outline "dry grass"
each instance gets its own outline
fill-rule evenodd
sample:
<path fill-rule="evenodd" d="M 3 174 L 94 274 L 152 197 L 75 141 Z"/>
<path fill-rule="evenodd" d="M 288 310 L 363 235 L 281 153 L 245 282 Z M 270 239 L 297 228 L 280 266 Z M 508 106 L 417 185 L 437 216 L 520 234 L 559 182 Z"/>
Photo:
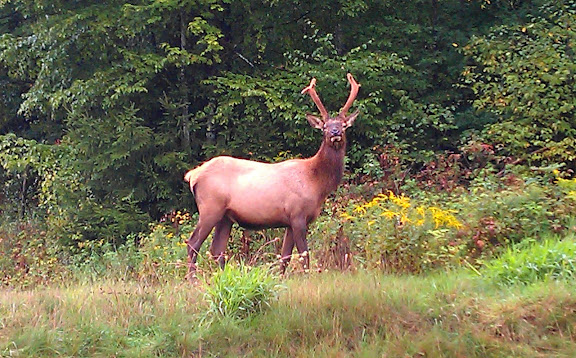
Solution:
<path fill-rule="evenodd" d="M 207 307 L 203 300 L 202 288 L 180 283 L 149 285 L 133 282 L 121 282 L 65 287 L 51 287 L 29 291 L 0 291 L 0 355 L 27 357 L 50 356 L 73 357 L 235 357 L 239 356 L 268 357 L 511 357 L 569 357 L 576 349 L 576 301 L 573 284 L 544 283 L 527 287 L 500 288 L 486 284 L 479 280 L 452 273 L 423 277 L 397 277 L 364 272 L 354 274 L 328 273 L 294 277 L 285 282 L 287 287 L 269 310 L 243 320 L 223 319 L 200 324 Z"/>

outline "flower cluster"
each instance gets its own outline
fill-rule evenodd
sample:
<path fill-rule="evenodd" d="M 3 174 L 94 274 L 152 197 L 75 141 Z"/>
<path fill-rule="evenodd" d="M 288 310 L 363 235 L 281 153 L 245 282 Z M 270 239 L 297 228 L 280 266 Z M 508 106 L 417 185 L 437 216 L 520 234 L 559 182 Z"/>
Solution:
<path fill-rule="evenodd" d="M 576 178 L 570 179 L 568 179 L 562 178 L 561 174 L 559 170 L 554 170 L 553 172 L 556 177 L 556 182 L 559 187 L 564 191 L 567 197 L 571 199 L 576 200 Z"/>
<path fill-rule="evenodd" d="M 400 225 L 411 224 L 417 226 L 422 226 L 429 222 L 433 222 L 435 228 L 445 227 L 446 228 L 461 228 L 462 224 L 455 216 L 455 210 L 445 210 L 436 206 L 414 205 L 409 197 L 403 194 L 397 195 L 390 191 L 386 194 L 379 194 L 370 201 L 353 207 L 352 213 L 344 212 L 340 214 L 341 218 L 346 221 L 351 221 L 368 215 L 372 216 L 372 220 L 368 221 L 368 225 L 372 225 L 377 221 L 379 217 L 389 220 L 393 220 Z"/>

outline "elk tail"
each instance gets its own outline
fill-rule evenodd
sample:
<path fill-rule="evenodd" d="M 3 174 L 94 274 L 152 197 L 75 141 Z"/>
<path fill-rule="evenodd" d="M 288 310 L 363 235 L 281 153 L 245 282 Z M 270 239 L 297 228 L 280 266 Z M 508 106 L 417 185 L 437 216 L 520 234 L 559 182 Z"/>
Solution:
<path fill-rule="evenodd" d="M 190 187 L 192 188 L 198 179 L 199 176 L 202 170 L 201 171 L 201 167 L 197 167 L 199 168 L 196 168 L 187 172 L 184 177 L 184 181 L 190 183 Z"/>

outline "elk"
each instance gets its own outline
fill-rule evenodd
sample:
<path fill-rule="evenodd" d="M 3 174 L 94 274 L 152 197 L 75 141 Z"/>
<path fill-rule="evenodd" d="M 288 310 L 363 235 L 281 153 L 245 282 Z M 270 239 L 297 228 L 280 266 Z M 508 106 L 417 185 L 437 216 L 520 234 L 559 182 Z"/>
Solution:
<path fill-rule="evenodd" d="M 224 156 L 215 157 L 185 174 L 184 179 L 189 185 L 195 199 L 199 213 L 199 219 L 196 227 L 187 242 L 189 262 L 189 279 L 195 276 L 197 255 L 204 241 L 214 227 L 214 232 L 210 250 L 212 257 L 223 267 L 225 263 L 225 252 L 233 223 L 247 229 L 286 228 L 280 256 L 280 269 L 283 274 L 291 258 L 294 245 L 302 258 L 304 269 L 309 270 L 308 247 L 306 237 L 308 226 L 319 214 L 326 197 L 338 187 L 343 174 L 343 163 L 346 146 L 346 129 L 352 126 L 360 111 L 346 115 L 357 95 L 360 86 L 349 73 L 347 77 L 351 87 L 348 99 L 336 117 L 330 117 L 315 89 L 317 79 L 313 78 L 308 86 L 302 90 L 302 94 L 308 93 L 320 111 L 321 118 L 310 114 L 305 115 L 311 126 L 323 131 L 323 139 L 319 149 L 314 156 L 306 159 L 294 159 L 276 163 L 266 163 Z"/>

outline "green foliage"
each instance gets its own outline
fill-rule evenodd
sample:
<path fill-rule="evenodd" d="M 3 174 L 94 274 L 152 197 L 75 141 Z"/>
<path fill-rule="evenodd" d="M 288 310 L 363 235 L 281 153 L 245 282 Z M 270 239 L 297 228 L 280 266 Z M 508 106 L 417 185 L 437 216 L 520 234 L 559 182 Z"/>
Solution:
<path fill-rule="evenodd" d="M 557 174 L 556 183 L 561 190 L 563 191 L 567 198 L 568 198 L 576 202 L 576 178 L 568 179 L 563 178 L 557 176 L 560 172 L 556 170 Z"/>
<path fill-rule="evenodd" d="M 228 264 L 223 270 L 215 272 L 211 277 L 207 278 L 205 283 L 206 287 L 205 298 L 207 300 L 209 307 L 207 314 L 216 317 L 236 319 L 243 319 L 261 312 L 270 306 L 271 303 L 276 300 L 280 287 L 276 279 L 265 266 L 252 267 L 242 264 Z"/>
<path fill-rule="evenodd" d="M 163 223 L 152 226 L 150 232 L 140 237 L 140 244 L 139 251 L 142 256 L 142 260 L 139 269 L 139 275 L 144 278 L 162 282 L 177 277 L 184 278 L 187 272 L 187 249 L 186 242 L 193 230 L 197 220 L 192 220 L 190 214 L 178 211 L 169 216 L 168 222 Z"/>
<path fill-rule="evenodd" d="M 22 138 L 11 133 L 4 135 L 0 135 L 0 178 L 3 178 L 1 190 L 6 199 L 0 201 L 0 212 L 8 218 L 23 218 L 25 213 L 42 202 L 46 196 L 40 194 L 41 198 L 36 197 L 38 192 L 45 193 L 45 187 L 41 178 L 52 176 L 58 149 L 52 146 L 40 144 L 36 141 Z"/>
<path fill-rule="evenodd" d="M 576 215 L 573 201 L 565 195 L 557 185 L 518 182 L 515 186 L 506 187 L 499 189 L 487 189 L 480 186 L 473 187 L 469 195 L 461 196 L 463 197 L 452 205 L 466 212 L 464 232 L 471 238 L 469 245 L 478 247 L 487 252 L 502 245 L 507 245 L 541 237 L 543 233 L 559 233 L 572 231 L 571 218 Z M 485 185 L 491 180 L 485 180 L 479 185 Z"/>
<path fill-rule="evenodd" d="M 540 183 L 534 178 L 525 182 L 511 175 L 502 179 L 488 176 L 476 182 L 468 189 L 456 185 L 451 192 L 422 191 L 408 184 L 402 187 L 411 195 L 377 194 L 383 189 L 373 183 L 362 186 L 347 188 L 350 197 L 339 198 L 311 227 L 309 237 L 313 260 L 320 269 L 353 269 L 378 268 L 390 272 L 427 272 L 433 269 L 473 265 L 479 267 L 487 260 L 514 244 L 534 240 L 540 240 L 551 234 L 565 234 L 574 230 L 575 207 L 571 189 L 567 189 L 573 180 L 557 178 L 554 183 L 549 176 L 546 182 Z"/>
<path fill-rule="evenodd" d="M 576 3 L 571 0 L 564 1 L 548 1 L 542 9 L 542 17 L 533 17 L 527 22 L 517 25 L 506 25 L 495 28 L 487 35 L 475 37 L 463 51 L 471 60 L 471 64 L 464 70 L 464 79 L 476 95 L 474 106 L 479 109 L 493 112 L 496 116 L 496 122 L 484 129 L 484 136 L 487 141 L 497 144 L 503 152 L 527 161 L 531 164 L 538 165 L 566 162 L 573 170 L 576 159 L 575 144 L 576 127 L 573 78 L 576 67 L 573 58 L 573 49 L 576 31 L 572 25 L 576 19 Z"/>
<path fill-rule="evenodd" d="M 220 30 L 211 23 L 222 8 L 217 1 L 207 0 L 203 2 L 145 1 L 130 4 L 114 1 L 100 3 L 80 2 L 59 7 L 40 5 L 33 1 L 13 1 L 0 7 L 1 13 L 23 17 L 0 35 L 0 63 L 2 79 L 11 84 L 23 84 L 22 99 L 9 114 L 17 119 L 9 121 L 0 131 L 17 129 L 19 137 L 36 137 L 48 152 L 59 152 L 51 157 L 57 164 L 47 177 L 36 170 L 31 173 L 29 181 L 42 183 L 41 191 L 49 205 L 48 221 L 69 242 L 90 240 L 94 238 L 112 241 L 123 240 L 128 233 L 141 231 L 151 217 L 159 218 L 161 214 L 176 206 L 190 205 L 190 199 L 184 199 L 181 175 L 187 165 L 184 160 L 190 158 L 190 96 L 198 96 L 197 91 L 188 89 L 188 81 L 195 82 L 207 77 L 194 69 L 220 62 Z M 19 178 L 8 177 L 11 186 L 16 187 Z M 181 42 L 174 42 L 174 35 L 183 32 Z M 24 195 L 26 199 L 38 194 L 31 190 Z M 171 84 L 161 89 L 159 82 Z M 162 100 L 168 95 L 174 97 L 170 101 Z M 171 109 L 181 105 L 177 113 Z"/>
<path fill-rule="evenodd" d="M 487 262 L 481 273 L 489 280 L 502 285 L 512 285 L 517 284 L 528 285 L 544 280 L 560 280 L 571 281 L 576 278 L 576 239 L 572 234 L 561 239 L 557 237 L 547 237 L 538 241 L 528 240 L 518 245 L 508 247 L 504 253 L 496 259 Z"/>
<path fill-rule="evenodd" d="M 0 258 L 0 270 L 2 274 L 0 278 L 0 286 L 28 288 L 63 280 L 69 277 L 67 268 L 64 262 L 61 248 L 46 238 L 46 232 L 36 224 L 29 222 L 22 222 L 17 225 L 9 225 L 3 222 L 0 226 L 0 250 L 3 254 Z"/>
<path fill-rule="evenodd" d="M 115 247 L 109 242 L 103 240 L 80 242 L 70 259 L 71 261 L 70 269 L 72 277 L 81 282 L 94 282 L 106 277 L 111 280 L 127 280 L 140 278 L 140 272 L 144 253 L 137 244 L 137 238 L 132 235 L 127 237 L 124 243 L 119 246 Z"/>

